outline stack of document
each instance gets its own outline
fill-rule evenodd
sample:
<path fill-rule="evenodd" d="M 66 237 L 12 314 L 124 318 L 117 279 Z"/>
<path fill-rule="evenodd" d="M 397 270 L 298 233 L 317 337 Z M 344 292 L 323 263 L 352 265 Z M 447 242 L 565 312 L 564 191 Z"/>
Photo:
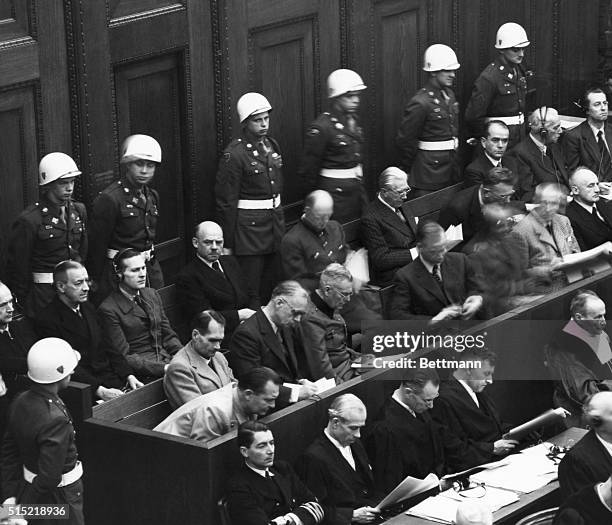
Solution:
<path fill-rule="evenodd" d="M 425 519 L 436 521 L 443 523 L 454 523 L 458 507 L 461 502 L 471 498 L 463 497 L 452 489 L 450 489 L 434 497 L 430 497 L 410 509 L 406 514 L 413 515 Z M 518 501 L 519 497 L 515 493 L 508 491 L 491 487 L 486 487 L 486 493 L 477 500 L 494 512 L 505 506 Z"/>

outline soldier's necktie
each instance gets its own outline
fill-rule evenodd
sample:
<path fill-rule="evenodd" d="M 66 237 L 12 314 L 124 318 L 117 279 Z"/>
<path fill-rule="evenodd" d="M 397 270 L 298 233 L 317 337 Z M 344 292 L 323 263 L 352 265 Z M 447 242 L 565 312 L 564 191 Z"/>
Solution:
<path fill-rule="evenodd" d="M 357 127 L 356 120 L 356 119 L 352 113 L 348 113 L 346 119 L 347 123 L 347 127 L 351 132 L 355 132 Z"/>
<path fill-rule="evenodd" d="M 432 275 L 436 281 L 440 284 L 442 284 L 442 278 L 441 274 L 440 267 L 437 263 L 433 267 L 432 271 Z"/>
<path fill-rule="evenodd" d="M 67 206 L 60 206 L 59 213 L 60 211 L 60 220 L 63 224 L 67 225 L 66 207 Z"/>
<path fill-rule="evenodd" d="M 136 195 L 138 200 L 141 205 L 146 207 L 146 205 L 147 199 L 143 189 L 139 189 L 137 190 L 136 191 Z"/>
<path fill-rule="evenodd" d="M 267 158 L 268 154 L 269 153 L 271 148 L 265 143 L 265 138 L 257 143 L 257 149 L 260 154 L 265 158 Z"/>
<path fill-rule="evenodd" d="M 218 261 L 214 261 L 211 265 L 214 270 L 219 273 L 223 275 L 223 272 Z"/>
<path fill-rule="evenodd" d="M 603 134 L 603 130 L 599 130 L 597 134 L 597 141 L 600 154 L 601 161 L 601 165 L 604 169 L 611 164 L 611 157 L 605 142 Z"/>

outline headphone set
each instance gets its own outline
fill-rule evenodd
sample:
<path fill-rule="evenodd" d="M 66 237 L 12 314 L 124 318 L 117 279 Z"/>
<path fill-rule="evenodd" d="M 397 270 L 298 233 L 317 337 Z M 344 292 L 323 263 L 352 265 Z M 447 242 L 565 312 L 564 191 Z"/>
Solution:
<path fill-rule="evenodd" d="M 116 281 L 121 282 L 124 280 L 124 275 L 123 271 L 119 267 L 119 262 L 128 251 L 129 250 L 134 250 L 131 248 L 125 248 L 120 250 L 111 261 L 113 271 Z"/>
<path fill-rule="evenodd" d="M 539 109 L 540 128 L 538 132 L 542 138 L 543 139 L 545 139 L 549 133 L 549 132 L 545 125 L 546 120 L 548 111 L 548 107 L 544 106 L 543 108 L 541 106 Z M 544 107 L 544 112 L 543 114 L 542 110 Z"/>

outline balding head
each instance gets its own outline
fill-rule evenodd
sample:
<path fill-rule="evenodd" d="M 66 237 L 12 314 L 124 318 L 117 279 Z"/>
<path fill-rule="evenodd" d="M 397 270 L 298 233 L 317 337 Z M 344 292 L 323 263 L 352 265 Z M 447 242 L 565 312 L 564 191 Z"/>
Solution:
<path fill-rule="evenodd" d="M 408 184 L 408 174 L 399 168 L 393 166 L 385 169 L 379 176 L 379 194 L 382 199 L 393 208 L 399 208 L 406 199 L 411 187 Z"/>
<path fill-rule="evenodd" d="M 210 221 L 204 221 L 196 226 L 194 230 L 194 236 L 192 239 L 192 244 L 201 258 L 210 263 L 217 261 L 222 254 L 224 241 L 223 236 L 223 232 L 221 228 L 217 223 Z"/>
<path fill-rule="evenodd" d="M 572 195 L 575 200 L 588 206 L 590 206 L 600 200 L 600 192 L 597 175 L 592 171 L 585 167 L 578 167 L 571 175 L 569 179 L 570 185 L 570 190 Z"/>
<path fill-rule="evenodd" d="M 550 183 L 539 184 L 535 189 L 533 201 L 537 206 L 534 211 L 545 223 L 549 223 L 559 210 L 562 200 L 565 199 L 565 195 L 558 184 Z"/>
<path fill-rule="evenodd" d="M 544 106 L 532 112 L 529 118 L 529 125 L 531 130 L 531 134 L 539 141 L 545 144 L 549 144 L 557 142 L 562 132 L 561 121 L 557 110 L 551 107 Z"/>
<path fill-rule="evenodd" d="M 601 334 L 606 329 L 606 304 L 595 294 L 588 290 L 581 290 L 572 300 L 570 306 L 570 310 L 572 318 L 578 325 L 589 333 L 594 336 Z"/>
<path fill-rule="evenodd" d="M 612 392 L 608 391 L 603 391 L 595 394 L 588 399 L 583 407 L 586 423 L 602 438 L 612 444 Z"/>
<path fill-rule="evenodd" d="M 4 329 L 12 320 L 14 311 L 13 304 L 13 298 L 12 294 L 10 290 L 4 283 L 0 282 L 0 328 Z"/>
<path fill-rule="evenodd" d="M 331 436 L 339 442 L 342 446 L 346 446 L 355 442 L 360 436 L 360 430 L 365 424 L 367 415 L 367 411 L 365 405 L 358 397 L 353 394 L 344 394 L 334 399 L 328 411 L 329 418 L 327 429 Z"/>
<path fill-rule="evenodd" d="M 313 226 L 318 230 L 323 230 L 329 221 L 333 213 L 333 208 L 334 204 L 333 199 L 329 193 L 323 190 L 315 190 L 306 196 L 304 203 L 304 218 Z"/>

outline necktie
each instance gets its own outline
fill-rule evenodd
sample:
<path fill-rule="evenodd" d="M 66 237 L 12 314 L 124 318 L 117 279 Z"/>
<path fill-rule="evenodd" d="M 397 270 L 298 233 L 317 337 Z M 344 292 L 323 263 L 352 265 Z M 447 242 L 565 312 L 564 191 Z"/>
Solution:
<path fill-rule="evenodd" d="M 208 363 L 209 366 L 213 372 L 218 375 L 218 374 L 215 367 L 214 362 L 212 357 L 211 357 Z"/>
<path fill-rule="evenodd" d="M 82 319 L 83 317 L 79 307 L 77 307 L 74 311 L 76 315 L 77 315 Z"/>
<path fill-rule="evenodd" d="M 597 141 L 601 159 L 601 165 L 606 168 L 611 162 L 610 154 L 606 146 L 603 135 L 603 130 L 599 130 L 597 134 Z"/>
<path fill-rule="evenodd" d="M 222 270 L 218 261 L 213 261 L 211 265 L 214 270 L 222 274 L 223 274 Z"/>
<path fill-rule="evenodd" d="M 63 224 L 67 224 L 66 217 L 66 207 L 61 205 L 59 210 L 60 212 L 60 220 Z"/>
<path fill-rule="evenodd" d="M 8 325 L 7 327 L 4 331 L 0 332 L 0 335 L 5 335 L 11 340 L 13 340 L 13 338 L 9 330 Z"/>
<path fill-rule="evenodd" d="M 136 195 L 138 200 L 141 205 L 146 207 L 146 203 L 147 201 L 146 196 L 143 189 L 140 189 L 136 190 Z"/>
<path fill-rule="evenodd" d="M 406 220 L 406 219 L 401 211 L 400 207 L 399 209 L 398 207 L 396 210 L 396 214 L 405 224 Z"/>
<path fill-rule="evenodd" d="M 266 145 L 265 140 L 262 140 L 257 143 L 257 149 L 260 154 L 265 158 L 267 158 L 269 151 L 270 153 L 270 148 Z"/>
<path fill-rule="evenodd" d="M 346 118 L 347 123 L 347 127 L 351 132 L 355 132 L 357 127 L 356 122 L 354 115 L 349 113 Z"/>
<path fill-rule="evenodd" d="M 441 274 L 440 267 L 437 263 L 435 266 L 434 264 L 432 271 L 432 275 L 436 281 L 440 284 L 442 284 L 442 278 Z"/>
<path fill-rule="evenodd" d="M 596 220 L 600 222 L 604 222 L 602 218 L 600 217 L 597 209 L 595 205 L 592 208 L 592 214 L 595 219 Z"/>

